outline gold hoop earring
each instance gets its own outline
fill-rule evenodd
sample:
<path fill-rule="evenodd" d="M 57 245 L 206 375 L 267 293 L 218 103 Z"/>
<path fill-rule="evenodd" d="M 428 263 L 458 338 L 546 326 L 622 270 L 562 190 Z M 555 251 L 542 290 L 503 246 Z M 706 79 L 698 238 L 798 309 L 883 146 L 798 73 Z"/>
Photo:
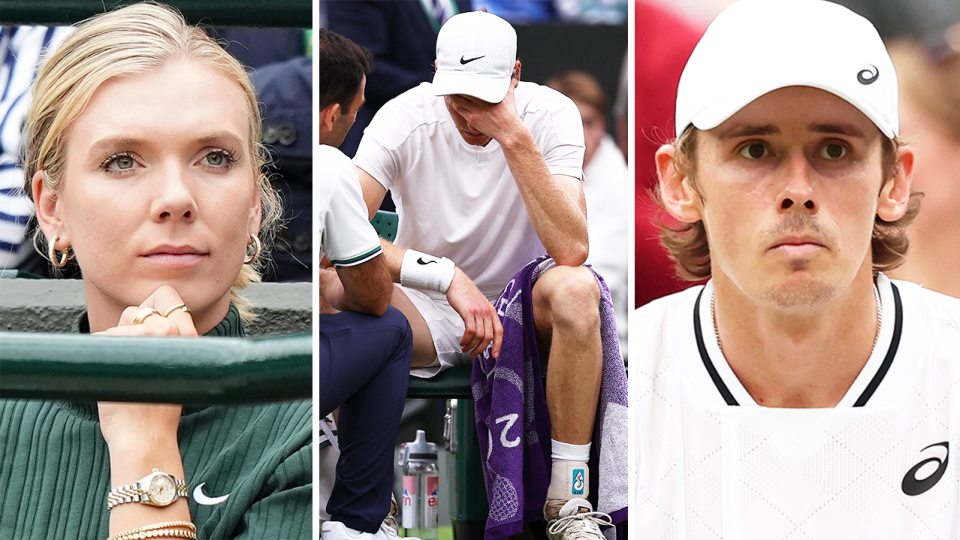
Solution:
<path fill-rule="evenodd" d="M 67 264 L 69 252 L 69 248 L 62 250 L 58 260 L 56 247 L 54 246 L 59 239 L 59 235 L 55 235 L 48 243 L 48 258 L 51 263 L 58 268 L 62 268 Z"/>
<path fill-rule="evenodd" d="M 256 261 L 259 256 L 261 252 L 262 247 L 261 242 L 258 236 L 259 235 L 251 234 L 252 243 L 254 247 L 254 253 L 246 258 L 243 262 L 245 264 L 250 264 Z M 250 243 L 248 243 L 249 248 Z"/>

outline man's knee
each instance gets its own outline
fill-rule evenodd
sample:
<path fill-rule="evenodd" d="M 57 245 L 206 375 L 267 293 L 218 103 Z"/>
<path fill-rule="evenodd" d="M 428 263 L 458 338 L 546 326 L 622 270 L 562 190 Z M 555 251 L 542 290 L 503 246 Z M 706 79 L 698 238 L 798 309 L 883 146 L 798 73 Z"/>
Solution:
<path fill-rule="evenodd" d="M 600 291 L 597 280 L 592 271 L 586 267 L 573 267 L 557 266 L 547 271 L 538 281 L 534 290 L 534 296 L 540 298 L 544 306 L 550 311 L 551 317 L 556 323 L 573 322 L 577 321 L 586 322 L 599 321 L 599 313 Z"/>
<path fill-rule="evenodd" d="M 412 356 L 413 338 L 413 332 L 408 320 L 404 314 L 398 309 L 392 306 L 388 306 L 387 310 L 381 318 L 381 321 L 388 327 L 392 327 L 397 329 L 396 340 L 396 349 L 403 352 L 402 356 L 409 358 Z"/>

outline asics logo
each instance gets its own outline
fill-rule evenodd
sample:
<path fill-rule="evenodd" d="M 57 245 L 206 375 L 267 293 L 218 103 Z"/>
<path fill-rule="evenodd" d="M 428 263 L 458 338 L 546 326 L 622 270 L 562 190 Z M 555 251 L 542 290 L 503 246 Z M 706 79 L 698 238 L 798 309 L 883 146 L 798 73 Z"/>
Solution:
<path fill-rule="evenodd" d="M 911 468 L 902 479 L 901 487 L 903 492 L 909 496 L 915 496 L 924 493 L 932 488 L 943 476 L 947 469 L 949 454 L 949 445 L 947 441 L 932 444 L 922 449 L 921 452 L 934 447 L 942 446 L 944 450 L 944 454 L 942 460 L 939 456 L 934 456 L 924 459 Z M 936 469 L 924 478 L 917 478 L 917 474 L 921 468 L 930 463 L 936 463 Z"/>
<path fill-rule="evenodd" d="M 857 73 L 857 81 L 864 85 L 869 85 L 876 81 L 879 75 L 879 71 L 877 67 L 870 64 L 868 69 L 864 69 Z"/>
<path fill-rule="evenodd" d="M 577 495 L 583 495 L 584 491 L 585 482 L 584 481 L 584 469 L 574 469 L 573 473 L 573 477 L 572 494 Z"/>
<path fill-rule="evenodd" d="M 486 56 L 484 55 L 485 56 L 481 56 L 469 59 L 465 59 L 463 55 L 460 60 L 461 65 L 465 65 L 474 61 L 482 58 Z"/>
<path fill-rule="evenodd" d="M 218 497 L 209 497 L 203 493 L 202 488 L 206 483 L 202 483 L 197 485 L 193 492 L 193 498 L 198 504 L 202 505 L 211 506 L 219 504 L 227 500 L 229 496 L 229 494 Z"/>
<path fill-rule="evenodd" d="M 418 264 L 423 265 L 427 265 L 431 263 L 437 263 L 437 261 L 436 260 L 424 261 L 422 257 L 418 257 L 417 262 Z"/>

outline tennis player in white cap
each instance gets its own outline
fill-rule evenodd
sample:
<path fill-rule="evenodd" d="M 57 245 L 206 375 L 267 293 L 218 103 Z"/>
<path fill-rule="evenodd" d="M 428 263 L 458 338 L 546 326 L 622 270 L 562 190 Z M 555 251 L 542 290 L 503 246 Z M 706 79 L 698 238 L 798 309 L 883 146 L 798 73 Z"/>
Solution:
<path fill-rule="evenodd" d="M 588 253 L 585 201 L 581 185 L 584 150 L 583 131 L 578 109 L 568 98 L 547 87 L 521 82 L 516 33 L 509 23 L 489 13 L 472 12 L 453 16 L 438 33 L 435 77 L 384 105 L 366 129 L 355 159 L 368 208 L 373 215 L 389 188 L 400 215 L 396 244 L 383 242 L 383 253 L 396 285 L 392 303 L 410 319 L 414 334 L 414 375 L 431 376 L 451 365 L 468 365 L 491 345 L 490 356 L 501 358 L 501 323 L 493 303 L 519 270 L 542 255 L 550 255 L 532 289 L 533 328 L 524 327 L 536 341 L 547 365 L 546 392 L 552 455 L 541 474 L 546 492 L 546 514 L 556 538 L 585 533 L 589 539 L 602 536 L 598 525 L 610 519 L 596 514 L 589 502 L 591 440 L 594 436 L 603 361 L 600 308 L 601 289 L 592 271 L 582 265 Z M 493 499 L 488 529 L 503 532 L 530 520 L 529 493 L 516 484 L 531 480 L 525 468 L 522 477 L 498 476 L 497 485 L 509 483 L 512 497 Z M 490 427 L 490 448 L 483 449 L 485 455 L 518 446 L 529 426 L 509 414 Z M 621 486 L 623 515 L 627 500 L 625 457 L 626 400 L 607 430 L 622 434 L 624 444 L 603 446 L 624 451 L 619 476 L 600 480 L 614 492 Z"/>
<path fill-rule="evenodd" d="M 960 538 L 960 302 L 910 283 L 891 281 L 882 272 L 903 262 L 908 245 L 905 229 L 919 211 L 919 195 L 911 192 L 912 151 L 898 139 L 897 79 L 890 59 L 872 23 L 841 6 L 818 0 L 744 0 L 730 6 L 714 20 L 692 54 L 679 82 L 676 115 L 678 139 L 657 151 L 661 203 L 684 227 L 664 230 L 663 240 L 685 275 L 710 282 L 639 308 L 631 321 L 631 396 L 633 469 L 631 511 L 638 538 L 713 538 L 774 540 L 792 538 Z"/>

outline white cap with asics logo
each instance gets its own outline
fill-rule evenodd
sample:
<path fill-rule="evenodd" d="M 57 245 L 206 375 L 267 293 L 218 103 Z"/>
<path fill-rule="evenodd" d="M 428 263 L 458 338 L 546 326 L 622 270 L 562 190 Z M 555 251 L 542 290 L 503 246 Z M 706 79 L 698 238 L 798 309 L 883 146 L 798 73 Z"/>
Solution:
<path fill-rule="evenodd" d="M 742 0 L 726 8 L 710 25 L 689 58 L 680 79 L 676 107 L 676 127 L 678 136 L 691 124 L 704 131 L 715 128 L 754 100 L 774 90 L 790 86 L 809 86 L 830 92 L 849 102 L 862 112 L 889 138 L 897 136 L 899 129 L 897 79 L 891 59 L 875 27 L 866 19 L 844 7 L 822 0 Z"/>

